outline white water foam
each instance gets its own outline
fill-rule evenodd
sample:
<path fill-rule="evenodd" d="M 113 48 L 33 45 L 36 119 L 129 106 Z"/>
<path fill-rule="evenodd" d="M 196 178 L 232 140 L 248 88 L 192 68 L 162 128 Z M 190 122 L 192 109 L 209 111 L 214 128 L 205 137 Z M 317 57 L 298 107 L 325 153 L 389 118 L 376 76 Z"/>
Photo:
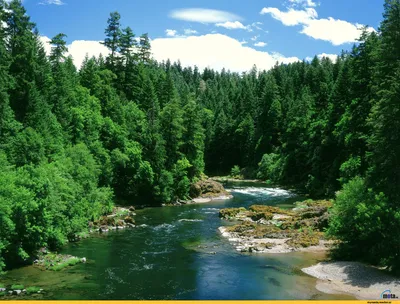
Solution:
<path fill-rule="evenodd" d="M 179 222 L 201 222 L 204 220 L 198 219 L 179 219 Z"/>
<path fill-rule="evenodd" d="M 147 264 L 143 266 L 144 268 L 144 269 L 148 270 L 153 269 L 154 265 L 155 264 Z"/>
<path fill-rule="evenodd" d="M 171 224 L 164 223 L 164 224 L 159 225 L 154 227 L 153 229 L 157 231 L 161 230 L 165 230 L 166 232 L 170 232 L 174 227 L 175 229 L 175 226 Z"/>
<path fill-rule="evenodd" d="M 282 196 L 285 197 L 289 197 L 293 195 L 288 191 L 283 189 L 275 188 L 265 188 L 253 187 L 249 187 L 247 188 L 243 188 L 231 189 L 232 192 L 235 192 L 249 195 L 254 196 L 265 196 L 278 197 Z"/>

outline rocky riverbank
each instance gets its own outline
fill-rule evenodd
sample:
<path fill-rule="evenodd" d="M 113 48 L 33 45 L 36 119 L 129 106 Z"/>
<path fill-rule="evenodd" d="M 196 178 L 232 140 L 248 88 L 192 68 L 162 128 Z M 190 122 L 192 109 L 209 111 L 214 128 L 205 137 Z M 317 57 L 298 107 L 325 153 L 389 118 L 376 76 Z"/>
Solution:
<path fill-rule="evenodd" d="M 400 280 L 377 268 L 356 262 L 324 262 L 307 268 L 302 269 L 303 272 L 312 276 L 318 279 L 316 287 L 319 291 L 330 294 L 347 294 L 352 295 L 361 300 L 369 300 L 380 299 L 384 300 L 383 295 L 385 294 L 394 294 L 400 298 Z M 391 300 L 395 299 L 387 299 Z"/>
<path fill-rule="evenodd" d="M 330 201 L 309 201 L 297 203 L 296 208 L 289 210 L 268 206 L 253 205 L 247 210 L 244 208 L 232 208 L 220 210 L 220 217 L 232 223 L 233 225 L 218 228 L 222 235 L 232 242 L 238 251 L 243 252 L 276 253 L 283 253 L 297 251 L 319 251 L 328 249 L 335 241 L 325 239 L 322 231 L 328 225 L 328 210 L 332 204 Z"/>
<path fill-rule="evenodd" d="M 98 220 L 93 222 L 89 222 L 89 233 L 95 232 L 99 232 L 103 233 L 112 230 L 118 230 L 128 228 L 135 228 L 135 223 L 134 216 L 136 215 L 135 211 L 135 207 L 132 206 L 127 208 L 121 207 L 115 207 L 112 213 L 108 215 L 103 216 Z"/>

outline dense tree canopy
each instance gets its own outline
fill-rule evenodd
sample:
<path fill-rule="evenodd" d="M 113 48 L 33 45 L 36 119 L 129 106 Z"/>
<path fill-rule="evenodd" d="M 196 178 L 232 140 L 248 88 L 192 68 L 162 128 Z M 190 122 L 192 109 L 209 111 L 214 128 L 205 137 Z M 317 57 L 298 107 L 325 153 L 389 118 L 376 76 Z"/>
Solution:
<path fill-rule="evenodd" d="M 108 58 L 86 58 L 78 72 L 67 52 L 66 35 L 61 33 L 51 39 L 52 52 L 46 55 L 38 33 L 19 0 L 8 2 L 0 1 L 0 271 L 4 266 L 27 261 L 40 246 L 58 247 L 87 227 L 87 222 L 111 210 L 115 199 L 131 203 L 147 201 L 155 205 L 189 196 L 189 186 L 205 174 L 235 174 L 264 179 L 272 183 L 296 187 L 314 197 L 334 197 L 338 191 L 329 233 L 343 240 L 340 252 L 344 255 L 400 269 L 400 238 L 400 113 L 400 0 L 385 0 L 383 23 L 377 33 L 365 31 L 350 52 L 343 52 L 333 63 L 330 59 L 315 57 L 311 62 L 303 61 L 286 65 L 277 63 L 270 71 L 258 71 L 256 67 L 242 74 L 181 66 L 179 62 L 156 62 L 151 59 L 151 47 L 148 35 L 142 33 L 136 41 L 134 30 L 122 26 L 120 13 L 112 12 L 106 26 L 104 44 L 110 51 Z M 388 243 L 392 244 L 390 250 L 383 250 Z"/>

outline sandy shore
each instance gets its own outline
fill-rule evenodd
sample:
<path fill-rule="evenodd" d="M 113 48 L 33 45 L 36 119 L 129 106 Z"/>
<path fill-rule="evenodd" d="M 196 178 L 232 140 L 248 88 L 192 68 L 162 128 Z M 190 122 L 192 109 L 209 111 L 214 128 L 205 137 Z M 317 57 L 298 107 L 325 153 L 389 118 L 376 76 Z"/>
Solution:
<path fill-rule="evenodd" d="M 347 294 L 352 295 L 361 300 L 372 300 L 381 299 L 381 295 L 385 290 L 390 290 L 392 294 L 396 294 L 400 299 L 400 279 L 394 277 L 379 269 L 356 262 L 323 262 L 316 265 L 302 269 L 302 271 L 318 279 L 316 287 L 319 291 L 330 294 Z"/>

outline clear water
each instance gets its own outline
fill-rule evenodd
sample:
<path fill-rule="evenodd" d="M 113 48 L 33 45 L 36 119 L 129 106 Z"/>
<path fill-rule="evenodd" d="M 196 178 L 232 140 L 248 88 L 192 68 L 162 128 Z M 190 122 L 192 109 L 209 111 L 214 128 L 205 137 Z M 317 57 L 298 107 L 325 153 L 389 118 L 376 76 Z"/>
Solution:
<path fill-rule="evenodd" d="M 218 227 L 229 224 L 218 217 L 218 210 L 227 207 L 247 207 L 253 204 L 265 204 L 288 208 L 301 198 L 282 190 L 268 188 L 265 184 L 237 184 L 228 186 L 234 197 L 233 199 L 205 204 L 189 205 L 175 207 L 151 208 L 137 211 L 137 228 L 95 236 L 64 248 L 63 252 L 81 257 L 87 257 L 88 263 L 78 265 L 60 272 L 45 272 L 32 267 L 26 267 L 9 272 L 4 279 L 8 283 L 17 282 L 29 286 L 38 286 L 45 289 L 45 294 L 36 296 L 42 299 L 112 299 L 116 300 L 141 299 L 215 299 L 235 300 L 280 299 L 345 299 L 350 297 L 326 295 L 315 289 L 316 280 L 302 273 L 300 269 L 316 263 L 324 258 L 323 254 L 298 253 L 282 254 L 243 254 L 236 252 L 232 245 L 218 233 Z"/>

